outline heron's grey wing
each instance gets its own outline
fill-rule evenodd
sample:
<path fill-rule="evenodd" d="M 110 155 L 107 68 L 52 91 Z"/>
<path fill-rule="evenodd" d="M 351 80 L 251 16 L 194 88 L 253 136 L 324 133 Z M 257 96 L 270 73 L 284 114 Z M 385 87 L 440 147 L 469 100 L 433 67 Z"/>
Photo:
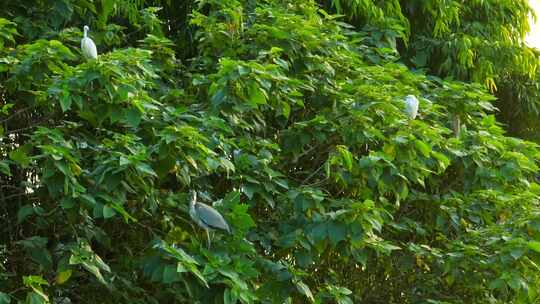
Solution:
<path fill-rule="evenodd" d="M 221 214 L 213 208 L 204 204 L 198 203 L 195 207 L 199 217 L 205 224 L 211 228 L 224 230 L 230 233 L 230 229 L 228 224 Z"/>

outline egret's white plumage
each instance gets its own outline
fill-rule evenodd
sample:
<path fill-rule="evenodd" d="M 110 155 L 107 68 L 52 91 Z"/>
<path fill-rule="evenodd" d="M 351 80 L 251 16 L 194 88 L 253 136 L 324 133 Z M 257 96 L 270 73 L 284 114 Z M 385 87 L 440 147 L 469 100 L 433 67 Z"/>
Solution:
<path fill-rule="evenodd" d="M 418 99 L 413 95 L 407 95 L 405 98 L 405 111 L 410 119 L 414 119 L 417 115 L 418 111 L 419 103 Z"/>
<path fill-rule="evenodd" d="M 97 59 L 97 49 L 95 44 L 92 39 L 88 37 L 88 35 L 89 27 L 85 25 L 83 29 L 84 29 L 84 35 L 82 40 L 81 41 L 81 47 L 82 53 L 86 58 L 93 59 Z"/>

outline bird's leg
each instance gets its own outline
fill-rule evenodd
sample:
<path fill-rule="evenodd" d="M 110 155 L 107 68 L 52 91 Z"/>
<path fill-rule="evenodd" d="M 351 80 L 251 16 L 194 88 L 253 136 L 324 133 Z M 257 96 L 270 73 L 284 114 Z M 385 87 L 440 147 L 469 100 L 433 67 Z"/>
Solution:
<path fill-rule="evenodd" d="M 211 242 L 210 237 L 209 231 L 208 229 L 204 229 L 206 230 L 207 237 L 207 241 L 208 249 L 210 249 Z"/>

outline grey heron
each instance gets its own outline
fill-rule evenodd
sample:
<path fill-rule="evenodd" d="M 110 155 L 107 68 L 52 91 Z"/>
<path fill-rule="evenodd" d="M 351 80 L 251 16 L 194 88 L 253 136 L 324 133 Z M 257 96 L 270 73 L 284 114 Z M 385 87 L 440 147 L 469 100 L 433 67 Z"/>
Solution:
<path fill-rule="evenodd" d="M 199 226 L 205 230 L 207 235 L 208 241 L 208 247 L 210 247 L 210 236 L 209 231 L 215 229 L 224 231 L 230 234 L 231 232 L 230 228 L 228 224 L 221 214 L 214 208 L 202 203 L 197 202 L 197 191 L 191 191 L 191 197 L 189 203 L 189 213 L 191 217 Z"/>
<path fill-rule="evenodd" d="M 410 119 L 414 119 L 417 115 L 419 106 L 419 102 L 417 98 L 413 95 L 407 95 L 405 98 L 405 111 L 408 116 Z"/>
<path fill-rule="evenodd" d="M 84 29 L 84 35 L 82 40 L 81 41 L 81 49 L 82 53 L 86 58 L 91 59 L 97 59 L 97 49 L 95 44 L 92 39 L 88 37 L 88 34 L 89 28 L 86 24 L 83 29 Z"/>

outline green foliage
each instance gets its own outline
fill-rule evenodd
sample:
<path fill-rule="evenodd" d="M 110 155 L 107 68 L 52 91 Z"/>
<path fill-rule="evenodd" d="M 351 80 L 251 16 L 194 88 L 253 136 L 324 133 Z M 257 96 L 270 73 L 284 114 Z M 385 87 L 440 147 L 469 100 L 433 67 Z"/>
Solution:
<path fill-rule="evenodd" d="M 333 0 L 320 2 L 339 13 L 343 13 L 353 24 L 374 32 L 375 42 L 378 47 L 385 45 L 398 50 L 404 61 L 411 67 L 444 77 L 481 83 L 499 98 L 497 105 L 502 111 L 497 115 L 507 126 L 507 130 L 513 135 L 538 141 L 539 120 L 538 91 L 538 68 L 539 54 L 537 50 L 527 47 L 524 43 L 525 34 L 529 31 L 529 17 L 534 14 L 527 0 L 473 1 L 452 0 L 448 1 L 433 0 L 419 1 L 365 1 Z"/>
<path fill-rule="evenodd" d="M 184 4 L 188 10 L 175 16 L 172 1 L 95 1 L 40 1 L 27 12 L 9 0 L 0 33 L 9 33 L 0 52 L 1 149 L 0 170 L 0 237 L 0 303 L 86 303 L 510 303 L 535 303 L 539 300 L 540 262 L 540 185 L 536 182 L 540 153 L 536 144 L 506 136 L 494 116 L 494 98 L 479 84 L 445 80 L 413 71 L 398 62 L 392 40 L 416 34 L 405 29 L 384 42 L 371 27 L 358 32 L 309 1 L 206 1 Z M 233 235 L 215 235 L 211 248 L 206 247 L 205 233 L 188 217 L 188 191 L 197 189 L 201 201 L 215 206 L 230 223 Z M 77 46 L 82 35 L 76 27 L 90 22 L 99 52 L 98 60 L 84 61 Z M 404 113 L 403 97 L 415 93 L 421 102 L 417 120 L 409 120 Z M 396 12 L 398 1 L 393 1 L 365 18 L 376 21 L 391 13 L 396 24 L 405 20 Z M 45 4 L 61 5 L 59 21 L 44 13 Z M 458 138 L 451 131 L 453 115 L 459 115 L 463 126 Z M 359 18 L 372 1 L 358 1 L 354 18 Z M 178 26 L 186 21 L 195 32 L 190 41 Z M 437 26 L 437 35 L 446 34 L 450 23 Z M 336 8 L 345 10 L 344 1 L 333 1 Z"/>

